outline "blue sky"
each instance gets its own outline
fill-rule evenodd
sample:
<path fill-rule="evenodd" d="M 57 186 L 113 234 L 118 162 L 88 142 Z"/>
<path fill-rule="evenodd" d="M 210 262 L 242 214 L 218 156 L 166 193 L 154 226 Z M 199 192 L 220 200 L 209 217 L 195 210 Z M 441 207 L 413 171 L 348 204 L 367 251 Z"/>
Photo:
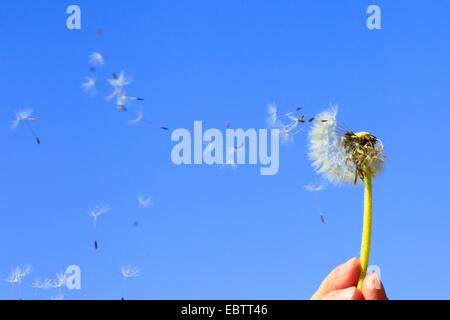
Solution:
<path fill-rule="evenodd" d="M 106 84 L 95 97 L 84 94 L 79 86 L 89 73 L 88 55 L 97 50 L 106 54 L 106 66 L 98 72 L 102 82 L 114 71 L 124 70 L 135 79 L 129 90 L 144 97 L 145 115 L 172 128 L 192 128 L 194 120 L 202 120 L 205 127 L 222 128 L 228 120 L 234 128 L 264 128 L 265 106 L 275 101 L 281 110 L 289 111 L 301 104 L 312 115 L 334 103 L 340 106 L 339 120 L 354 131 L 368 130 L 383 140 L 388 158 L 385 172 L 375 181 L 374 228 L 371 264 L 380 265 L 387 292 L 394 299 L 449 299 L 450 274 L 445 271 L 450 262 L 450 213 L 447 205 L 449 172 L 444 165 L 450 160 L 447 140 L 449 133 L 450 76 L 448 1 L 375 1 L 382 9 L 382 31 L 369 31 L 366 27 L 368 1 L 147 1 L 37 1 L 1 1 L 0 10 L 2 49 L 0 53 L 2 104 L 0 115 L 0 215 L 0 274 L 3 279 L 15 265 L 32 264 L 35 270 L 23 283 L 23 297 L 45 299 L 58 294 L 54 291 L 34 292 L 29 286 L 34 276 L 50 277 L 74 263 L 82 268 L 82 291 L 65 292 L 67 299 L 120 299 L 121 291 L 120 266 L 126 264 L 139 265 L 144 275 L 126 285 L 126 296 L 131 299 L 308 299 L 331 268 L 359 254 L 362 219 L 362 187 L 330 186 L 319 197 L 327 222 L 322 225 L 313 196 L 302 191 L 304 185 L 319 180 L 307 158 L 307 136 L 299 134 L 294 145 L 281 148 L 280 173 L 272 177 L 260 177 L 258 167 L 244 166 L 234 170 L 203 166 L 174 166 L 170 159 L 170 134 L 144 125 L 132 127 L 126 124 L 133 114 L 119 113 L 111 102 L 104 101 Z M 13 132 L 8 128 L 16 110 L 31 107 L 39 119 L 34 125 L 43 142 L 38 147 L 24 126 Z M 98 222 L 99 251 L 92 247 L 92 223 L 88 210 L 99 204 L 109 204 L 112 210 Z M 66 30 L 66 7 L 77 3 L 82 9 L 82 31 Z M 135 202 L 140 193 L 153 196 L 154 207 L 142 211 Z M 0 282 L 0 299 L 13 299 L 9 284 Z M 103 36 L 96 37 L 96 29 L 103 28 Z M 138 229 L 132 225 L 137 218 L 141 222 Z"/>

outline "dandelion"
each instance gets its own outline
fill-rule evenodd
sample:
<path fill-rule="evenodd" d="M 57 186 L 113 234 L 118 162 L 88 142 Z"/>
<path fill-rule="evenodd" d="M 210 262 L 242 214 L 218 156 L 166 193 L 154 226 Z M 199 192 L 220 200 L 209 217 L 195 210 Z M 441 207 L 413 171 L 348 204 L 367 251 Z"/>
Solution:
<path fill-rule="evenodd" d="M 105 63 L 105 59 L 103 54 L 99 52 L 93 52 L 89 57 L 89 63 L 95 68 L 103 66 Z"/>
<path fill-rule="evenodd" d="M 109 211 L 111 209 L 107 206 L 100 206 L 90 211 L 89 215 L 93 218 L 94 222 L 94 246 L 96 250 L 98 249 L 97 232 L 97 225 L 98 219 Z"/>
<path fill-rule="evenodd" d="M 29 265 L 24 265 L 26 266 L 19 267 L 15 267 L 10 273 L 5 280 L 6 282 L 11 284 L 14 292 L 14 290 L 15 286 L 19 286 L 18 287 L 19 300 L 22 300 L 21 294 L 22 282 L 25 277 L 29 275 L 32 271 L 32 267 Z"/>
<path fill-rule="evenodd" d="M 364 184 L 365 188 L 364 203 L 364 219 L 361 252 L 361 259 L 362 273 L 357 287 L 361 289 L 367 270 L 369 260 L 371 243 L 372 223 L 372 180 L 380 174 L 383 168 L 385 157 L 383 151 L 383 145 L 379 139 L 372 135 L 366 132 L 356 133 L 346 130 L 337 124 L 337 116 L 338 112 L 337 107 L 332 107 L 331 109 L 324 112 L 314 119 L 312 128 L 310 134 L 310 148 L 309 155 L 317 172 L 324 175 L 330 181 L 339 183 L 344 182 L 357 184 L 361 180 Z"/>
<path fill-rule="evenodd" d="M 121 268 L 121 272 L 120 272 L 122 279 L 122 300 L 125 300 L 125 289 L 126 281 L 128 280 L 137 278 L 142 276 L 142 273 L 139 267 L 135 266 L 131 266 L 129 265 L 127 266 L 122 266 Z"/>
<path fill-rule="evenodd" d="M 84 92 L 89 93 L 95 93 L 97 82 L 95 78 L 93 77 L 88 77 L 85 79 L 85 83 L 84 81 L 81 86 Z"/>
<path fill-rule="evenodd" d="M 15 117 L 15 118 L 11 123 L 11 129 L 17 129 L 21 123 L 24 123 L 28 128 L 31 133 L 34 137 L 37 143 L 37 144 L 41 144 L 41 141 L 39 137 L 35 132 L 32 127 L 30 123 L 36 121 L 36 119 L 33 115 L 33 111 L 31 110 L 23 110 L 16 112 Z"/>

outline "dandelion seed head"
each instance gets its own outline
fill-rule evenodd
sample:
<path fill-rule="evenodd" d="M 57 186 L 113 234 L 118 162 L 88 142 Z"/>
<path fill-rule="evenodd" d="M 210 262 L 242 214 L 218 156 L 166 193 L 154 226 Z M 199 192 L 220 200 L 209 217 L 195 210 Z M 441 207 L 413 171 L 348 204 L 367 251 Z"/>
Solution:
<path fill-rule="evenodd" d="M 346 132 L 342 138 L 342 145 L 347 154 L 348 160 L 350 162 L 355 166 L 356 174 L 355 172 L 356 180 L 358 177 L 363 180 L 368 169 L 374 178 L 379 175 L 383 169 L 385 157 L 383 151 L 384 148 L 382 143 L 374 136 L 366 132 L 355 133 L 351 132 Z"/>
<path fill-rule="evenodd" d="M 121 274 L 123 278 L 127 279 L 132 278 L 136 278 L 141 276 L 142 274 L 140 268 L 136 266 L 132 266 L 128 265 L 129 266 L 122 266 L 121 269 Z"/>
<path fill-rule="evenodd" d="M 374 177 L 378 174 L 383 166 L 384 158 L 382 154 L 382 144 L 375 141 L 376 137 L 371 136 L 371 142 L 366 143 L 355 134 L 350 132 L 344 133 L 339 132 L 337 120 L 338 110 L 336 106 L 332 106 L 330 109 L 323 112 L 316 117 L 313 121 L 309 136 L 310 145 L 309 148 L 309 156 L 312 161 L 313 167 L 318 173 L 323 174 L 326 178 L 332 182 L 339 183 L 344 182 L 355 183 L 355 175 L 361 176 L 361 166 L 369 166 L 373 171 Z M 355 162 L 356 155 L 363 151 L 363 156 L 358 156 L 358 163 Z"/>

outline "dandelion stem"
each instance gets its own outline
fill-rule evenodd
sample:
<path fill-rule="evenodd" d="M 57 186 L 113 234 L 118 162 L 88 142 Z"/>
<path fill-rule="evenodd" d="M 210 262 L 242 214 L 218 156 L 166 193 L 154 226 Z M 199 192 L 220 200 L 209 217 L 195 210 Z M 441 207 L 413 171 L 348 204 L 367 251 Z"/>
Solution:
<path fill-rule="evenodd" d="M 364 218 L 362 240 L 360 260 L 361 266 L 361 273 L 360 278 L 358 284 L 358 289 L 362 290 L 363 283 L 367 272 L 370 254 L 371 243 L 372 227 L 372 173 L 369 167 L 365 167 L 364 182 L 365 189 L 364 194 Z"/>

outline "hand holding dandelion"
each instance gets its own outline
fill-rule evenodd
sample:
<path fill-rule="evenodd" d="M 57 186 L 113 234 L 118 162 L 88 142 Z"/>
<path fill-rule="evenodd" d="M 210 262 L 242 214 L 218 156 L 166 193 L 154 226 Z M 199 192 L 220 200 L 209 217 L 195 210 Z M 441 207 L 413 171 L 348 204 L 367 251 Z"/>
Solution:
<path fill-rule="evenodd" d="M 355 133 L 350 131 L 344 131 L 337 123 L 337 108 L 333 108 L 322 113 L 314 120 L 310 135 L 310 157 L 317 172 L 323 174 L 331 181 L 340 183 L 341 182 L 357 183 L 359 181 L 363 181 L 365 186 L 364 207 L 364 220 L 360 262 L 361 260 L 361 272 L 358 284 L 358 289 L 362 289 L 368 266 L 371 244 L 372 222 L 372 180 L 381 173 L 384 163 L 383 145 L 376 137 L 366 132 Z"/>

